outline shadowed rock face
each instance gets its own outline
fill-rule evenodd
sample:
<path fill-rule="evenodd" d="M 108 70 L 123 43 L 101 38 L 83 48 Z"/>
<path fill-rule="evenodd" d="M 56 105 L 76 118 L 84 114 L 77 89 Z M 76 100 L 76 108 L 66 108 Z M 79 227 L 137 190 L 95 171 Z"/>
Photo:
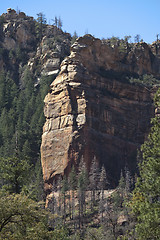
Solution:
<path fill-rule="evenodd" d="M 70 56 L 65 59 L 61 65 L 61 70 L 58 76 L 51 85 L 51 90 L 45 98 L 45 107 L 44 111 L 46 120 L 43 131 L 41 150 L 43 174 L 45 183 L 45 189 L 49 193 L 51 189 L 53 178 L 57 175 L 67 173 L 70 171 L 72 165 L 78 166 L 82 154 L 88 167 L 95 155 L 100 164 L 104 164 L 112 186 L 115 186 L 118 180 L 121 169 L 127 164 L 132 173 L 135 172 L 136 164 L 136 153 L 137 149 L 143 142 L 149 130 L 151 117 L 154 115 L 153 98 L 154 88 L 152 90 L 142 86 L 132 85 L 125 80 L 124 73 L 141 75 L 146 73 L 159 76 L 160 71 L 157 57 L 151 51 L 148 45 L 144 43 L 135 46 L 126 53 L 120 53 L 117 47 L 113 48 L 89 35 L 79 39 L 72 47 Z"/>

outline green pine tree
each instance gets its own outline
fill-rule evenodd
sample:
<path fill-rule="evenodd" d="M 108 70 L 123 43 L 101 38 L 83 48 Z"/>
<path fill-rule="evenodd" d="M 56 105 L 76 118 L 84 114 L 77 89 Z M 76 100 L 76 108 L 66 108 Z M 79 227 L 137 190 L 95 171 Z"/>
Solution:
<path fill-rule="evenodd" d="M 47 23 L 45 16 L 42 12 L 38 13 L 37 16 L 36 29 L 37 39 L 38 37 L 41 41 L 42 39 L 46 25 L 46 21 Z"/>
<path fill-rule="evenodd" d="M 148 137 L 148 140 L 143 144 L 141 148 L 143 160 L 139 164 L 140 177 L 138 178 L 131 203 L 131 205 L 137 219 L 136 229 L 137 237 L 140 240 L 159 239 L 160 233 L 160 116 L 158 115 L 152 119 L 152 126 L 151 131 Z M 156 108 L 160 108 L 160 89 L 156 95 L 155 100 L 155 104 Z"/>
<path fill-rule="evenodd" d="M 25 185 L 27 181 L 29 176 L 29 172 L 31 168 L 30 164 L 28 163 L 27 159 L 21 159 L 16 156 L 12 156 L 14 157 L 2 158 L 0 158 L 0 179 L 3 181 L 1 182 L 2 188 L 11 193 L 20 193 L 23 186 L 24 185 Z"/>

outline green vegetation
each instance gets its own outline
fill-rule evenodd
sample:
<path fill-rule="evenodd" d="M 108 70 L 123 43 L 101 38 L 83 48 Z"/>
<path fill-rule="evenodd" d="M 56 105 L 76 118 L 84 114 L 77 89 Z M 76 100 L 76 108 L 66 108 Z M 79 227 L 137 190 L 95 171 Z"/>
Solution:
<path fill-rule="evenodd" d="M 42 12 L 41 12 L 37 14 L 36 28 L 36 32 L 37 38 L 41 40 L 44 35 L 45 30 L 46 26 L 46 21 L 47 23 L 45 16 Z"/>
<path fill-rule="evenodd" d="M 127 204 L 128 200 L 131 199 L 131 190 L 133 186 L 133 182 L 128 169 L 126 168 L 124 174 L 121 174 L 121 178 L 118 187 L 114 190 L 108 190 L 109 184 L 108 186 L 107 174 L 104 167 L 100 169 L 94 156 L 90 169 L 89 176 L 87 173 L 83 158 L 82 156 L 77 176 L 75 173 L 74 166 L 68 178 L 64 177 L 64 180 L 55 181 L 53 185 L 53 190 L 49 198 L 48 207 L 54 216 L 54 221 L 50 222 L 52 228 L 56 228 L 60 224 L 69 229 L 70 234 L 69 239 L 105 239 L 118 239 L 118 237 L 132 235 L 133 237 L 132 228 L 135 223 L 133 218 L 130 212 L 130 208 Z"/>
<path fill-rule="evenodd" d="M 131 84 L 143 85 L 147 87 L 153 87 L 154 85 L 159 86 L 160 84 L 160 80 L 156 79 L 153 75 L 149 75 L 145 74 L 146 75 L 143 75 L 138 78 L 132 78 L 134 77 L 128 78 L 128 79 Z"/>
<path fill-rule="evenodd" d="M 160 117 L 158 114 L 152 121 L 152 128 L 147 141 L 143 144 L 141 148 L 143 161 L 139 163 L 140 176 L 137 181 L 135 189 L 133 193 L 133 196 L 131 204 L 133 211 L 137 219 L 136 230 L 138 239 L 159 239 L 160 233 L 160 198 L 159 200 L 160 194 Z M 160 89 L 155 96 L 155 106 L 158 107 L 160 106 Z"/>
<path fill-rule="evenodd" d="M 111 38 L 106 39 L 102 39 L 103 42 L 107 43 L 110 47 L 115 48 L 117 48 L 119 50 L 119 54 L 121 54 L 125 56 L 126 52 L 127 54 L 133 46 L 133 43 L 129 42 L 129 41 L 131 38 L 131 36 L 125 36 L 123 37 L 125 38 L 121 39 L 117 37 L 112 36 Z"/>
<path fill-rule="evenodd" d="M 21 158 L 15 157 L 11 157 L 9 158 L 1 158 L 0 161 L 0 178 L 2 182 L 2 188 L 11 193 L 20 193 L 23 186 L 28 180 L 29 176 L 29 172 L 31 169 L 31 167 L 28 162 L 27 159 L 22 160 Z"/>
<path fill-rule="evenodd" d="M 35 83 L 33 75 L 27 67 L 25 67 L 21 81 L 21 90 L 19 90 L 17 85 L 11 77 L 9 73 L 2 72 L 0 75 L 0 109 L 1 113 L 0 118 L 0 136 L 1 140 L 0 145 L 0 156 L 13 156 L 16 150 L 19 156 L 23 158 L 27 156 L 30 160 L 30 164 L 35 164 L 38 158 L 43 124 L 44 124 L 43 105 L 43 100 L 48 90 L 49 86 L 53 79 L 52 77 L 48 77 L 42 78 L 39 88 L 35 90 L 34 83 Z"/>
<path fill-rule="evenodd" d="M 53 25 L 60 29 L 61 29 L 63 24 L 62 25 L 62 20 L 59 16 L 59 19 L 56 15 L 54 19 L 52 19 L 53 23 Z"/>
<path fill-rule="evenodd" d="M 152 75 L 147 74 L 141 75 L 136 74 L 132 74 L 128 72 L 119 72 L 112 70 L 106 70 L 102 67 L 100 67 L 98 72 L 102 77 L 106 77 L 107 78 L 112 79 L 125 83 L 129 83 L 135 85 L 139 85 L 144 86 L 150 88 L 152 88 L 154 86 L 160 86 L 160 80 L 156 78 Z M 108 95 L 113 94 L 107 90 L 102 88 L 101 91 L 104 93 L 102 94 Z M 118 97 L 118 96 L 119 95 L 115 96 Z"/>
<path fill-rule="evenodd" d="M 2 40 L 4 35 L 3 32 L 3 26 L 5 22 L 5 20 L 3 16 L 0 16 L 0 40 Z"/>
<path fill-rule="evenodd" d="M 7 240 L 18 240 L 22 239 L 29 240 L 68 240 L 68 232 L 66 228 L 60 227 L 55 228 L 54 230 L 50 228 L 49 224 L 49 220 L 52 218 L 50 214 L 47 210 L 44 210 L 44 203 L 37 203 L 26 196 L 22 194 L 9 194 L 5 192 L 0 191 L 0 239 Z"/>
<path fill-rule="evenodd" d="M 10 195 L 10 194 L 4 192 L 0 192 L 0 239 L 50 239 L 45 237 L 47 237 L 46 224 L 45 225 L 47 215 L 46 214 L 40 206 L 31 200 L 27 197 L 20 194 L 14 194 Z"/>

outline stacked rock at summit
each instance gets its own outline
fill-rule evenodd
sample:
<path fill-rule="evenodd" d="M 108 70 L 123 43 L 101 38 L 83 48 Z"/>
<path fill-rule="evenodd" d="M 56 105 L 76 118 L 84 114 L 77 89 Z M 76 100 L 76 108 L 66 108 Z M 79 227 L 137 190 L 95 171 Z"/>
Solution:
<path fill-rule="evenodd" d="M 82 156 L 88 168 L 95 155 L 100 165 L 104 164 L 110 181 L 113 187 L 117 183 L 121 170 L 126 166 L 134 173 L 136 166 L 136 157 L 137 149 L 144 141 L 147 136 L 150 126 L 150 119 L 154 115 L 153 96 L 155 92 L 155 88 L 148 88 L 144 86 L 131 84 L 127 82 L 125 76 L 126 74 L 133 75 L 153 74 L 155 76 L 160 77 L 159 59 L 152 52 L 149 46 L 144 43 L 140 43 L 125 52 L 120 52 L 117 47 L 109 46 L 106 42 L 95 38 L 89 35 L 85 35 L 77 40 L 72 46 L 70 55 L 62 61 L 60 73 L 51 85 L 51 89 L 44 101 L 45 105 L 44 112 L 46 120 L 43 130 L 41 150 L 41 156 L 43 173 L 45 184 L 45 189 L 48 194 L 51 190 L 54 177 L 58 175 L 68 174 L 73 165 L 77 167 Z"/>

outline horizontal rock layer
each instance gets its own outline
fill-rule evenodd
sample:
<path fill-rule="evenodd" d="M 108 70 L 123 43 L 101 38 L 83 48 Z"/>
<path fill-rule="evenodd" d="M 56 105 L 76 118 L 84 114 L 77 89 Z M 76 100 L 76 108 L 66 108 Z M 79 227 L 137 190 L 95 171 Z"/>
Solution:
<path fill-rule="evenodd" d="M 144 43 L 135 46 L 127 52 L 119 52 L 118 48 L 108 46 L 106 43 L 87 35 L 82 38 L 79 38 L 72 47 L 70 56 L 65 59 L 61 65 L 61 71 L 51 85 L 51 90 L 45 98 L 45 107 L 44 111 L 46 120 L 43 131 L 41 150 L 43 174 L 45 183 L 45 188 L 47 192 L 51 192 L 53 178 L 60 174 L 68 173 L 73 165 L 78 166 L 80 159 L 83 155 L 88 168 L 95 155 L 100 165 L 104 164 L 111 184 L 115 186 L 118 180 L 121 169 L 127 164 L 132 173 L 136 170 L 136 156 L 137 148 L 144 142 L 150 127 L 150 119 L 154 115 L 153 96 L 155 89 L 150 89 L 146 87 L 134 85 L 127 82 L 124 73 L 131 75 L 152 74 L 158 77 L 160 72 L 159 65 L 159 60 L 152 52 L 149 46 Z"/>

